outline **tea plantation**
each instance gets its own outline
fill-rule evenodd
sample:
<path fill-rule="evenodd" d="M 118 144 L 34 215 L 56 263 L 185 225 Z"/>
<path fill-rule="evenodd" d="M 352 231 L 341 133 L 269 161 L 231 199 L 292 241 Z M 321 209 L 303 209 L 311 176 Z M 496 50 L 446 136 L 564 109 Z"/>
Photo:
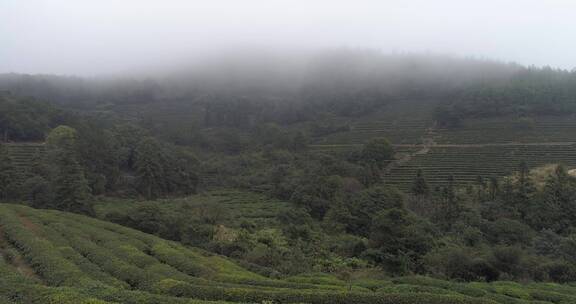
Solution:
<path fill-rule="evenodd" d="M 386 170 L 384 178 L 385 182 L 398 186 L 402 189 L 408 189 L 418 169 L 422 169 L 430 184 L 434 186 L 446 184 L 449 176 L 454 176 L 456 184 L 474 183 L 479 176 L 485 178 L 506 176 L 516 169 L 523 160 L 532 168 L 547 164 L 561 163 L 570 168 L 576 167 L 576 119 L 572 116 L 562 116 L 558 117 L 538 116 L 523 120 L 512 117 L 505 117 L 462 120 L 460 127 L 442 128 L 433 124 L 431 120 L 421 115 L 406 117 L 400 112 L 395 112 L 398 116 L 391 118 L 381 113 L 350 123 L 350 130 L 315 139 L 310 148 L 315 153 L 335 153 L 340 155 L 361 149 L 362 145 L 372 138 L 379 137 L 387 138 L 395 147 L 396 159 L 403 160 Z"/>
<path fill-rule="evenodd" d="M 522 284 L 507 282 L 479 283 L 456 283 L 424 277 L 401 277 L 384 280 L 358 279 L 348 283 L 327 275 L 311 275 L 275 280 L 247 271 L 223 257 L 188 247 L 118 225 L 79 215 L 50 210 L 39 210 L 19 205 L 1 204 L 0 209 L 0 303 L 225 303 L 229 302 L 252 303 L 416 303 L 468 304 L 523 303 L 576 303 L 576 286 L 553 284 Z"/>

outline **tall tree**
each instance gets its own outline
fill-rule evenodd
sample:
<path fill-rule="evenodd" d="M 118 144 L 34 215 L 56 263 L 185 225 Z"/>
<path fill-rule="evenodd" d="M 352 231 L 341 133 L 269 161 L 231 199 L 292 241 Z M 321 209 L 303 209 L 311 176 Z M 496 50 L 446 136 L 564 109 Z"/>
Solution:
<path fill-rule="evenodd" d="M 462 206 L 458 199 L 456 191 L 455 179 L 453 175 L 449 175 L 447 186 L 443 187 L 441 195 L 441 207 L 438 211 L 438 215 L 437 217 L 442 225 L 449 229 L 452 225 L 458 218 L 460 213 L 462 210 Z"/>
<path fill-rule="evenodd" d="M 0 200 L 5 200 L 17 197 L 17 188 L 19 180 L 19 175 L 17 170 L 13 163 L 12 159 L 8 153 L 5 147 L 0 146 Z"/>
<path fill-rule="evenodd" d="M 86 180 L 83 167 L 79 164 L 76 148 L 77 133 L 75 129 L 67 126 L 59 126 L 50 132 L 48 136 L 47 141 L 49 152 L 49 156 L 56 168 L 54 182 L 55 195 L 53 205 L 58 209 L 72 212 L 88 214 L 93 213 L 92 206 L 90 200 L 90 189 Z"/>
<path fill-rule="evenodd" d="M 138 145 L 135 152 L 135 167 L 137 178 L 137 187 L 141 194 L 150 199 L 161 196 L 167 191 L 166 178 L 167 174 L 163 163 L 165 160 L 165 156 L 162 148 L 156 140 L 152 138 L 144 138 Z"/>
<path fill-rule="evenodd" d="M 375 165 L 380 168 L 382 168 L 389 161 L 393 159 L 394 150 L 392 146 L 388 140 L 384 138 L 375 138 L 366 143 L 363 148 L 361 153 L 361 157 L 364 162 Z"/>
<path fill-rule="evenodd" d="M 515 184 L 513 195 L 514 197 L 512 202 L 514 207 L 521 217 L 525 217 L 527 207 L 530 203 L 533 196 L 536 190 L 532 180 L 529 168 L 526 162 L 522 161 L 519 166 L 518 176 L 517 180 Z"/>
<path fill-rule="evenodd" d="M 430 188 L 427 181 L 425 177 L 422 169 L 418 169 L 416 176 L 413 182 L 412 188 L 411 190 L 414 195 L 419 196 L 429 196 L 430 194 Z"/>
<path fill-rule="evenodd" d="M 360 154 L 360 158 L 361 160 L 369 170 L 369 180 L 379 182 L 381 178 L 381 171 L 384 167 L 389 161 L 393 160 L 394 155 L 394 151 L 392 146 L 389 141 L 383 138 L 375 138 L 365 144 Z"/>

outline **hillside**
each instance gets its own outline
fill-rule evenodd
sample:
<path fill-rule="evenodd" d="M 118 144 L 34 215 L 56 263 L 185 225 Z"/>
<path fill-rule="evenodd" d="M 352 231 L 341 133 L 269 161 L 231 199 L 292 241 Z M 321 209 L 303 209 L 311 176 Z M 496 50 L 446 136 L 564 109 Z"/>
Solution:
<path fill-rule="evenodd" d="M 458 127 L 448 128 L 436 126 L 431 116 L 433 107 L 439 102 L 404 101 L 396 105 L 390 105 L 380 111 L 348 121 L 349 130 L 314 138 L 311 144 L 311 151 L 326 153 L 345 153 L 359 149 L 371 139 L 379 137 L 387 138 L 395 147 L 397 160 L 386 170 L 384 178 L 385 182 L 406 190 L 410 187 L 418 169 L 422 169 L 432 186 L 441 186 L 446 184 L 449 176 L 453 175 L 457 184 L 475 183 L 479 177 L 486 179 L 506 176 L 517 170 L 520 163 L 525 161 L 532 169 L 547 164 L 563 164 L 570 168 L 576 167 L 576 118 L 572 115 L 554 116 L 538 115 L 525 120 L 512 116 L 464 119 Z"/>
<path fill-rule="evenodd" d="M 574 303 L 572 282 L 576 282 L 576 195 L 576 143 L 572 138 L 576 128 L 576 73 L 456 59 L 461 73 L 451 73 L 434 58 L 371 56 L 349 56 L 344 53 L 306 69 L 307 76 L 285 88 L 258 81 L 202 82 L 184 75 L 161 79 L 112 81 L 82 80 L 83 86 L 60 77 L 13 75 L 0 81 L 0 86 L 11 91 L 0 93 L 0 203 L 23 203 L 3 206 L 0 217 L 4 269 L 11 279 L 5 292 L 12 302 L 63 302 L 52 298 L 90 297 L 103 301 L 123 303 L 152 303 L 209 301 L 295 303 Z"/>
<path fill-rule="evenodd" d="M 124 227 L 78 215 L 56 211 L 38 210 L 19 205 L 2 204 L 0 208 L 0 250 L 2 254 L 0 261 L 0 302 L 5 303 L 211 303 L 204 300 L 222 300 L 231 302 L 262 303 L 269 301 L 273 303 L 472 303 L 484 304 L 497 303 L 574 303 L 576 287 L 553 284 L 538 284 L 520 285 L 516 283 L 504 282 L 461 284 L 421 277 L 404 277 L 383 281 L 352 280 L 350 288 L 347 283 L 325 275 L 296 277 L 285 280 L 272 280 L 240 268 L 225 258 L 187 247 Z"/>

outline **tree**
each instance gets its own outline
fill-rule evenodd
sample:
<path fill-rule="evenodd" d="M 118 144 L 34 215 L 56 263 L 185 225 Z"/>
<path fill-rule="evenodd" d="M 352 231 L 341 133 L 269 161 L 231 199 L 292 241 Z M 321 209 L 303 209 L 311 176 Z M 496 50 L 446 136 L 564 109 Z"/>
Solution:
<path fill-rule="evenodd" d="M 39 208 L 43 208 L 50 205 L 50 204 L 54 199 L 54 193 L 51 184 L 43 177 L 38 175 L 34 175 L 26 180 L 23 185 L 24 198 L 30 203 L 32 207 Z"/>
<path fill-rule="evenodd" d="M 114 140 L 118 145 L 119 149 L 118 154 L 118 159 L 121 169 L 132 169 L 134 166 L 136 155 L 136 150 L 139 144 L 145 136 L 146 134 L 144 130 L 132 124 L 122 124 L 115 127 L 113 131 Z"/>
<path fill-rule="evenodd" d="M 302 206 L 309 210 L 311 216 L 317 219 L 322 219 L 332 206 L 341 199 L 342 193 L 342 178 L 337 175 L 332 175 L 330 176 L 311 176 L 301 181 L 300 185 L 297 187 L 292 195 L 291 199 Z"/>
<path fill-rule="evenodd" d="M 513 206 L 516 210 L 522 217 L 526 217 L 526 210 L 530 203 L 532 198 L 535 191 L 535 187 L 532 181 L 529 168 L 526 162 L 522 161 L 519 166 L 518 177 L 515 186 L 514 197 L 512 202 Z"/>
<path fill-rule="evenodd" d="M 48 147 L 52 150 L 62 149 L 63 150 L 74 150 L 76 145 L 77 139 L 77 131 L 73 128 L 63 125 L 61 125 L 51 130 L 47 137 L 46 142 Z"/>
<path fill-rule="evenodd" d="M 360 153 L 360 160 L 365 164 L 369 171 L 369 176 L 366 180 L 377 182 L 379 182 L 381 178 L 380 175 L 380 170 L 382 170 L 387 163 L 393 159 L 394 151 L 392 146 L 389 141 L 383 138 L 375 138 L 366 143 Z"/>
<path fill-rule="evenodd" d="M 533 196 L 536 198 L 528 202 L 531 203 L 526 207 L 525 220 L 536 229 L 552 229 L 557 232 L 561 233 L 569 231 L 576 223 L 576 179 L 568 174 L 564 166 L 559 165 L 547 179 L 542 190 L 538 192 Z"/>
<path fill-rule="evenodd" d="M 489 198 L 492 200 L 496 199 L 496 198 L 499 193 L 500 189 L 500 185 L 498 179 L 498 178 L 493 176 L 493 177 L 490 178 L 488 189 L 489 187 Z"/>
<path fill-rule="evenodd" d="M 418 267 L 418 262 L 433 246 L 433 242 L 430 234 L 419 222 L 415 216 L 403 208 L 390 208 L 379 212 L 373 217 L 370 238 L 370 244 L 373 249 L 368 252 L 376 262 L 381 264 L 391 272 L 400 273 L 405 273 Z"/>
<path fill-rule="evenodd" d="M 430 189 L 422 169 L 418 169 L 416 176 L 413 182 L 412 189 L 412 193 L 417 196 L 429 196 L 430 194 Z"/>
<path fill-rule="evenodd" d="M 66 152 L 59 156 L 57 164 L 59 171 L 56 181 L 55 198 L 55 204 L 58 209 L 73 212 L 87 214 L 92 214 L 93 212 L 90 201 L 90 190 L 82 168 L 76 159 L 74 153 Z"/>
<path fill-rule="evenodd" d="M 76 143 L 80 163 L 86 170 L 86 176 L 90 185 L 93 194 L 101 194 L 108 190 L 113 190 L 119 180 L 120 172 L 120 148 L 113 133 L 105 129 L 101 122 L 97 121 L 88 120 L 79 126 L 78 131 L 77 145 Z"/>
<path fill-rule="evenodd" d="M 167 188 L 166 183 L 166 173 L 164 164 L 165 156 L 162 148 L 158 142 L 152 138 L 144 138 L 138 145 L 135 152 L 135 167 L 137 179 L 137 188 L 146 198 L 150 199 L 158 197 L 164 194 Z"/>
<path fill-rule="evenodd" d="M 456 192 L 456 188 L 454 176 L 450 175 L 448 179 L 448 185 L 442 188 L 441 195 L 440 207 L 437 211 L 437 215 L 436 217 L 440 225 L 444 226 L 445 229 L 450 229 L 457 219 L 463 210 L 463 207 Z"/>
<path fill-rule="evenodd" d="M 0 146 L 0 200 L 5 200 L 17 197 L 18 188 L 19 176 L 18 172 L 12 161 L 12 159 L 6 150 L 6 148 Z"/>
<path fill-rule="evenodd" d="M 383 138 L 376 138 L 371 140 L 366 144 L 364 146 L 361 153 L 361 157 L 362 161 L 368 164 L 376 166 L 381 169 L 387 162 L 393 159 L 394 150 L 392 146 L 387 139 Z"/>
<path fill-rule="evenodd" d="M 76 150 L 76 144 L 77 134 L 75 129 L 65 126 L 59 126 L 49 133 L 47 140 L 50 158 L 56 169 L 56 177 L 53 179 L 54 183 L 55 195 L 53 205 L 58 209 L 77 213 L 92 214 L 93 212 L 90 200 L 90 190 L 83 169 L 78 160 L 78 156 Z"/>
<path fill-rule="evenodd" d="M 386 186 L 387 187 L 379 186 L 377 187 L 373 187 L 360 192 L 351 197 L 351 201 L 346 206 L 349 212 L 349 216 L 345 223 L 347 232 L 358 235 L 367 236 L 370 234 L 374 216 L 383 210 L 394 208 L 404 208 L 404 194 L 394 187 Z"/>

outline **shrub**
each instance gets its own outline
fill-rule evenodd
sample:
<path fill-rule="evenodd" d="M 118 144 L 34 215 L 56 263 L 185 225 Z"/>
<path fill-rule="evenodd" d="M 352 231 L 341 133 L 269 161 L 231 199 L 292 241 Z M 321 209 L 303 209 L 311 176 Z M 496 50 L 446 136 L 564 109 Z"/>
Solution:
<path fill-rule="evenodd" d="M 7 237 L 12 244 L 20 251 L 31 266 L 48 284 L 55 286 L 93 286 L 99 283 L 90 278 L 85 274 L 74 264 L 61 256 L 58 250 L 49 242 L 36 236 L 31 232 L 24 228 L 14 213 L 7 208 L 0 206 L 0 222 Z"/>
<path fill-rule="evenodd" d="M 280 289 L 276 290 L 264 290 L 233 288 L 226 288 L 202 286 L 197 286 L 181 282 L 175 282 L 171 281 L 166 283 L 162 282 L 156 285 L 159 291 L 171 295 L 189 297 L 207 300 L 217 300 L 247 302 L 260 302 L 269 300 L 274 302 L 285 303 L 292 303 L 331 304 L 335 303 L 346 304 L 410 304 L 417 303 L 440 304 L 495 304 L 493 301 L 454 295 L 440 295 L 427 293 L 415 294 L 400 294 L 341 292 L 322 292 L 316 291 L 310 292 Z"/>
<path fill-rule="evenodd" d="M 563 261 L 559 261 L 557 262 L 552 262 L 545 264 L 538 268 L 537 272 L 538 274 L 538 279 L 543 280 L 549 280 L 561 283 L 572 282 L 576 282 L 576 266 L 567 262 Z"/>

